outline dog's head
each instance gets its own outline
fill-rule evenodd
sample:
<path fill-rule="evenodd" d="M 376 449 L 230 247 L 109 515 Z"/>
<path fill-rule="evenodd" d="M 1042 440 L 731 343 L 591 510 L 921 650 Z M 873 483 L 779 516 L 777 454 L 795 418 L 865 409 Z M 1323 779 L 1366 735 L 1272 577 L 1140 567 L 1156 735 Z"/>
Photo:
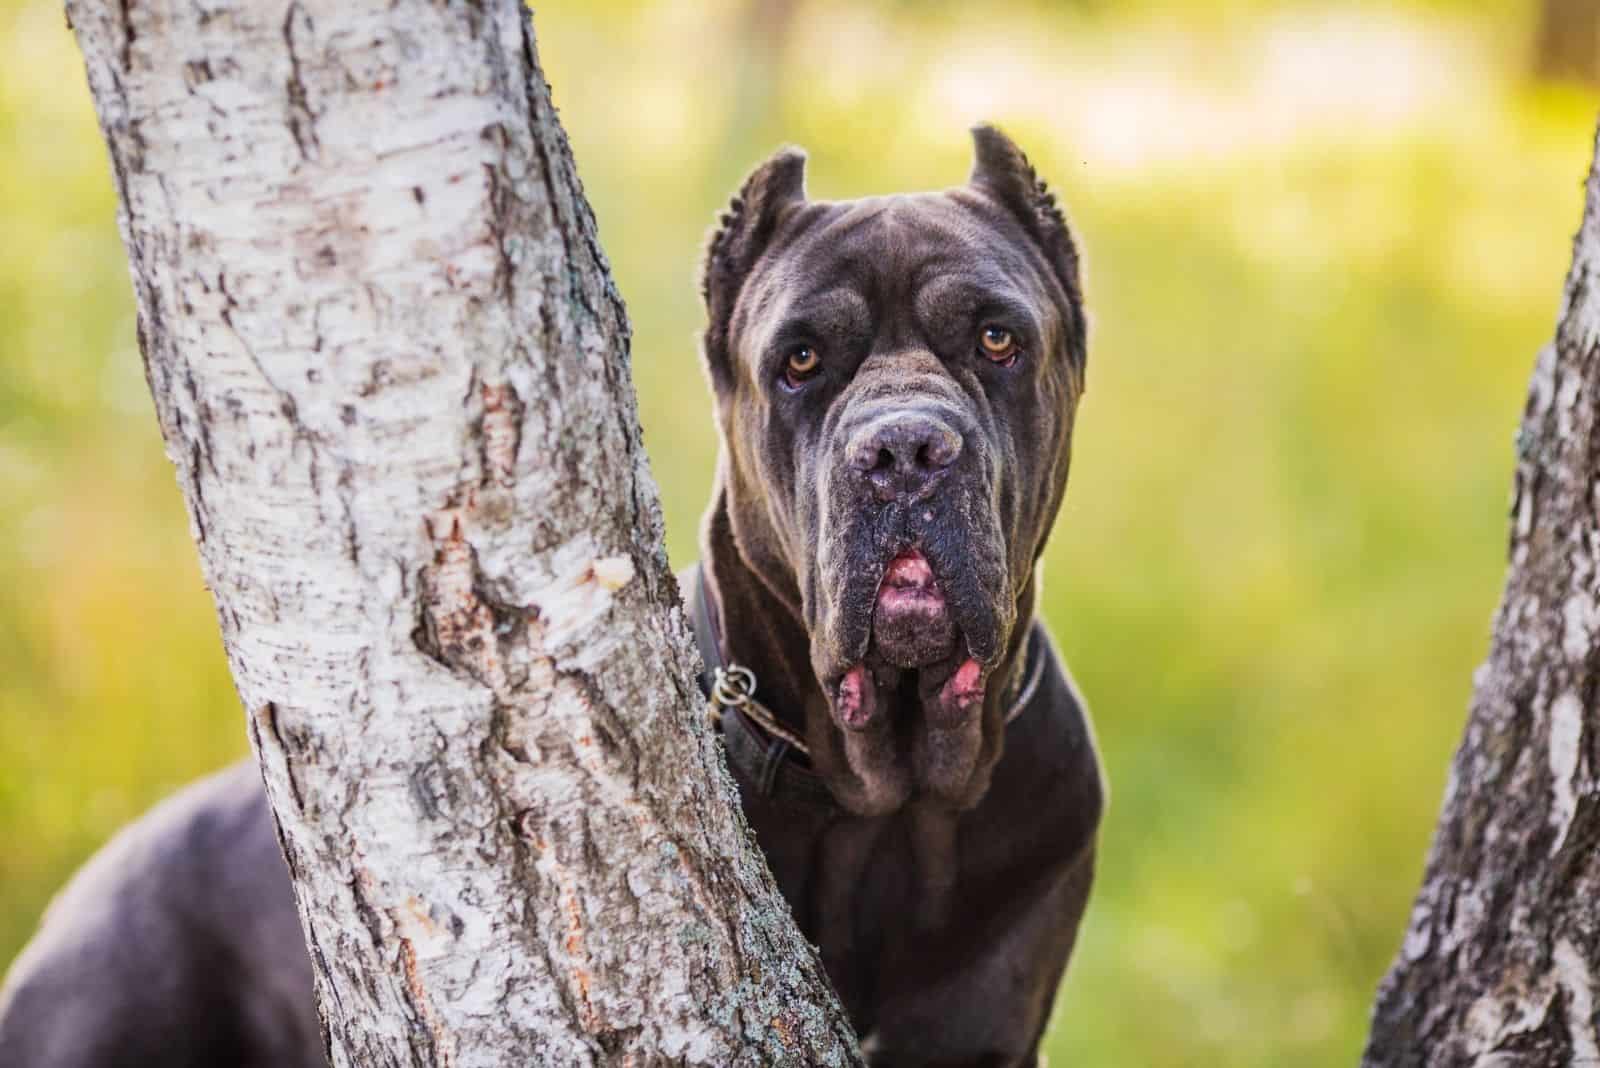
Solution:
<path fill-rule="evenodd" d="M 1057 204 L 1016 146 L 997 128 L 974 129 L 975 161 L 968 184 L 948 191 L 825 203 L 806 199 L 803 152 L 782 150 L 752 172 L 709 240 L 702 281 L 708 316 L 702 350 L 715 395 L 724 448 L 721 472 L 734 542 L 763 584 L 803 619 L 818 694 L 806 716 L 816 762 L 842 803 L 862 813 L 893 809 L 915 793 L 969 806 L 982 794 L 998 750 L 1004 693 L 1018 669 L 1019 617 L 1031 609 L 1033 571 L 1065 489 L 1075 408 L 1084 386 L 1086 344 L 1077 250 Z"/>

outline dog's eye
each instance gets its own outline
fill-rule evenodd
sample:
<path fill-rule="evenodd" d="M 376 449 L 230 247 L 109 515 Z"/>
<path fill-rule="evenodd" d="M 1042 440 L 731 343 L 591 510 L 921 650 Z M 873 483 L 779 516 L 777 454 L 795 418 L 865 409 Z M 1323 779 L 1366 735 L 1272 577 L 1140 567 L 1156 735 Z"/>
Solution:
<path fill-rule="evenodd" d="M 788 356 L 785 368 L 785 378 L 790 386 L 797 387 L 820 369 L 820 356 L 814 347 L 807 345 L 801 345 L 792 350 Z"/>
<path fill-rule="evenodd" d="M 982 355 L 994 363 L 1008 366 L 1016 360 L 1018 348 L 1014 335 L 1008 330 L 995 324 L 987 324 L 980 330 L 979 343 Z"/>

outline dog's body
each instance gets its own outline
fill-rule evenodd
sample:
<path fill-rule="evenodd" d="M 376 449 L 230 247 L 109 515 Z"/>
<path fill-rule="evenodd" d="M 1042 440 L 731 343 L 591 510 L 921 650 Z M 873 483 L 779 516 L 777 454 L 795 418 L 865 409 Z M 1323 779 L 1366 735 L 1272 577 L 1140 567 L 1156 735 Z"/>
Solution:
<path fill-rule="evenodd" d="M 1016 147 L 995 130 L 980 127 L 972 181 L 951 192 L 821 204 L 804 198 L 801 155 L 781 152 L 753 173 L 713 236 L 706 258 L 704 355 L 724 443 L 703 537 L 703 564 L 685 589 L 708 662 L 749 668 L 760 698 L 799 747 L 776 743 L 744 717 L 727 723 L 730 761 L 749 822 L 802 929 L 816 944 L 875 1065 L 1031 1065 L 1089 893 L 1103 787 L 1083 705 L 1035 618 L 1035 565 L 1064 492 L 1075 406 L 1082 389 L 1086 345 L 1075 249 L 1060 214 Z M 121 1064 L 319 1064 L 323 1055 L 288 881 L 253 772 L 240 767 L 188 791 L 118 837 L 67 888 L 0 991 L 0 1067 L 73 1068 Z"/>
<path fill-rule="evenodd" d="M 241 1068 L 312 1068 L 326 1063 L 312 993 L 311 972 L 286 871 L 257 768 L 247 760 L 186 788 L 122 831 L 79 871 L 48 909 L 39 932 L 13 964 L 0 997 L 0 1068 L 116 1068 L 234 1066 Z"/>
<path fill-rule="evenodd" d="M 768 786 L 746 766 L 733 761 L 745 813 L 780 886 L 808 938 L 820 946 L 828 972 L 874 1065 L 1031 1065 L 1088 896 L 1093 870 L 1095 821 L 1101 805 L 1098 780 L 1083 771 L 1095 761 L 1079 696 L 1051 654 L 1041 630 L 1044 664 L 1029 706 L 1006 730 L 1006 752 L 984 802 L 957 817 L 954 862 L 940 871 L 945 899 L 929 914 L 930 893 L 918 845 L 927 815 L 910 808 L 878 817 L 853 817 L 811 791 Z"/>

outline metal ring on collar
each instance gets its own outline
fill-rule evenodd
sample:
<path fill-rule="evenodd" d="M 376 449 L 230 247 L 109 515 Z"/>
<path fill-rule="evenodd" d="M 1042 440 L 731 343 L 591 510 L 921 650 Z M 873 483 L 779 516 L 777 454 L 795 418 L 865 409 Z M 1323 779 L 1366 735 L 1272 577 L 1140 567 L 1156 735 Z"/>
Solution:
<path fill-rule="evenodd" d="M 756 678 L 751 670 L 740 665 L 734 665 L 727 667 L 715 667 L 711 699 L 720 707 L 742 708 L 748 705 L 756 689 Z"/>

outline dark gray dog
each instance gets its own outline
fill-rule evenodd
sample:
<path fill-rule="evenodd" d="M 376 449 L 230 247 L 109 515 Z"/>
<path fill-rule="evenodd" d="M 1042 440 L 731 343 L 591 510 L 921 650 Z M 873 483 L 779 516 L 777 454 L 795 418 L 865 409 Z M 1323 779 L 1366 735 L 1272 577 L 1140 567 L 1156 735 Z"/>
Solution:
<path fill-rule="evenodd" d="M 1085 710 L 1035 617 L 1036 563 L 1063 496 L 1087 353 L 1077 254 L 1062 214 L 1019 150 L 997 129 L 979 127 L 970 183 L 946 192 L 822 204 L 804 198 L 802 153 L 784 150 L 753 172 L 712 236 L 704 266 L 705 356 L 724 446 L 702 540 L 704 566 L 683 577 L 730 760 L 750 822 L 803 931 L 816 944 L 875 1065 L 1031 1065 L 1088 896 L 1103 789 Z M 53 906 L 0 992 L 0 1065 L 67 1068 L 109 1065 L 309 1065 L 322 1061 L 309 974 L 284 870 L 253 769 L 240 767 L 190 789 L 123 833 L 81 872 Z"/>

